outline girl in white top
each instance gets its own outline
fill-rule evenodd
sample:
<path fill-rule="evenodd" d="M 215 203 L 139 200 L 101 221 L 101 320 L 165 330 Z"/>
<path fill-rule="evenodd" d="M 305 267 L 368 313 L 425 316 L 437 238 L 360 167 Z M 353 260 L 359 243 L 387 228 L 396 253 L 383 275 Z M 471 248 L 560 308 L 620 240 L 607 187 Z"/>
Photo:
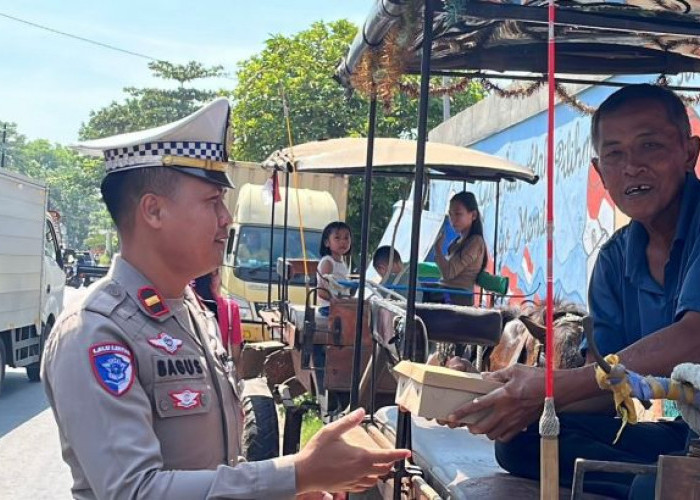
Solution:
<path fill-rule="evenodd" d="M 349 271 L 345 259 L 350 252 L 352 247 L 352 239 L 350 227 L 344 222 L 340 221 L 329 223 L 324 229 L 321 240 L 320 253 L 322 257 L 318 266 L 318 304 L 326 308 L 330 304 L 329 299 L 338 294 L 337 287 L 333 287 L 324 277 L 326 275 L 331 275 L 338 280 L 348 280 Z"/>

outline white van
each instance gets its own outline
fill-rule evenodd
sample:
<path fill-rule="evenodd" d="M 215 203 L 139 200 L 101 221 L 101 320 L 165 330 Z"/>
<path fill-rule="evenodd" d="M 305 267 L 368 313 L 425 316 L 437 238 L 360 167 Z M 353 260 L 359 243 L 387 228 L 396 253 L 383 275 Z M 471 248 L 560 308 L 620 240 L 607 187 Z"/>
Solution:
<path fill-rule="evenodd" d="M 65 278 L 61 253 L 52 219 L 47 213 L 48 189 L 43 183 L 21 175 L 0 170 L 0 392 L 5 373 L 5 366 L 25 367 L 30 381 L 40 381 L 40 361 L 44 343 L 58 315 L 62 309 Z"/>

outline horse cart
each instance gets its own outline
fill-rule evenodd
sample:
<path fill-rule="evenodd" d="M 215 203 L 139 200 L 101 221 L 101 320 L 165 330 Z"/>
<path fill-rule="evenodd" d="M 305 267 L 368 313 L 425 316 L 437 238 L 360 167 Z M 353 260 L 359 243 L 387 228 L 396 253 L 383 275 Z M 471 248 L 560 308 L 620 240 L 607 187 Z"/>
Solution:
<path fill-rule="evenodd" d="M 345 358 L 342 378 L 344 399 L 339 398 L 337 408 L 357 407 L 369 398 L 370 417 L 365 426 L 367 445 L 409 447 L 414 451 L 412 461 L 397 464 L 394 474 L 379 485 L 384 498 L 536 498 L 556 498 L 570 493 L 558 487 L 556 433 L 543 436 L 543 475 L 540 483 L 503 475 L 495 464 L 490 443 L 461 429 L 448 429 L 394 407 L 377 410 L 376 395 L 393 389 L 380 385 L 378 373 L 383 366 L 402 360 L 424 361 L 429 340 L 494 344 L 502 337 L 504 321 L 501 311 L 453 306 L 426 306 L 416 303 L 421 221 L 425 180 L 433 175 L 448 178 L 456 173 L 445 164 L 431 165 L 427 129 L 427 111 L 431 75 L 460 79 L 444 92 L 458 91 L 465 81 L 478 80 L 488 88 L 516 98 L 529 95 L 547 83 L 550 134 L 547 151 L 547 208 L 548 266 L 544 348 L 549 381 L 553 370 L 555 314 L 553 300 L 552 262 L 554 169 L 554 145 L 552 137 L 555 97 L 580 109 L 585 107 L 563 84 L 624 86 L 623 82 L 607 80 L 610 74 L 667 75 L 699 71 L 700 62 L 700 4 L 699 0 L 669 1 L 628 0 L 623 2 L 537 1 L 521 3 L 469 0 L 377 0 L 365 23 L 335 75 L 347 89 L 365 93 L 369 100 L 369 128 L 364 163 L 351 168 L 365 175 L 365 204 L 362 225 L 358 296 L 366 299 L 354 303 L 355 323 L 351 322 L 353 308 L 332 314 L 325 325 L 319 325 L 309 308 L 284 313 L 295 327 L 288 341 L 298 355 L 300 369 L 307 365 L 310 381 L 329 368 L 327 354 L 323 366 L 313 364 L 315 352 L 332 347 L 353 354 Z M 393 175 L 376 160 L 375 118 L 378 101 L 389 101 L 396 88 L 417 94 L 420 100 L 415 156 L 394 170 L 395 175 L 414 175 L 411 242 L 409 259 L 409 288 L 405 301 L 376 286 L 374 296 L 365 293 L 372 175 Z M 283 172 L 302 167 L 300 150 L 294 147 L 274 163 Z M 531 82 L 517 90 L 503 90 L 493 82 L 503 78 Z M 415 89 L 400 79 L 403 74 L 420 74 L 420 87 Z M 545 406 L 553 410 L 553 386 L 547 384 Z M 372 369 L 363 370 L 365 359 L 372 357 Z M 586 318 L 579 316 L 580 331 L 586 330 Z M 349 380 L 347 374 L 348 358 L 352 360 Z"/>
<path fill-rule="evenodd" d="M 309 393 L 318 404 L 325 421 L 346 410 L 351 401 L 359 401 L 364 406 L 383 406 L 394 402 L 397 382 L 385 368 L 398 362 L 401 337 L 392 325 L 397 312 L 403 315 L 405 301 L 401 296 L 382 287 L 383 293 L 374 288 L 375 299 L 387 293 L 400 300 L 385 307 L 373 306 L 368 293 L 354 297 L 339 298 L 332 301 L 327 316 L 321 315 L 313 300 L 317 289 L 310 278 L 315 274 L 317 262 L 300 259 L 286 260 L 283 256 L 277 266 L 282 283 L 282 305 L 269 317 L 270 327 L 279 333 L 285 347 L 267 357 L 263 371 L 270 385 L 277 385 L 279 394 L 287 401 L 286 427 L 283 448 L 293 452 L 298 446 L 300 423 L 303 412 L 288 400 L 303 393 Z M 297 173 L 325 173 L 337 175 L 365 175 L 367 139 L 345 138 L 307 143 L 276 152 L 262 166 L 288 177 Z M 448 179 L 466 182 L 483 181 L 536 183 L 538 178 L 531 171 L 501 158 L 460 147 L 430 142 L 427 146 L 427 177 L 434 179 Z M 428 342 L 468 342 L 475 345 L 494 345 L 500 337 L 501 317 L 500 312 L 468 308 L 447 308 L 436 305 L 419 305 L 419 315 L 431 332 L 441 332 L 439 338 L 424 339 L 420 348 L 422 360 L 428 354 Z M 374 176 L 412 176 L 416 141 L 375 137 L 373 149 Z M 284 281 L 305 274 L 308 285 L 306 304 L 293 304 L 285 300 Z M 342 283 L 353 289 L 364 287 L 367 249 L 363 249 L 359 283 Z M 465 318 L 472 321 L 474 328 L 468 339 L 458 332 L 460 321 Z M 368 376 L 367 366 L 378 366 L 383 369 L 372 379 Z M 436 234 L 426 235 L 425 248 L 431 247 Z M 369 217 L 370 201 L 367 197 L 362 213 Z M 456 311 L 462 314 L 452 318 L 448 317 Z M 369 365 L 369 359 L 382 360 Z M 364 383 L 358 381 L 366 371 Z"/>
<path fill-rule="evenodd" d="M 552 276 L 554 224 L 553 207 L 555 153 L 553 135 L 555 97 L 580 109 L 586 108 L 563 84 L 624 86 L 623 82 L 607 80 L 611 74 L 660 75 L 663 83 L 667 75 L 699 71 L 700 59 L 700 2 L 694 0 L 678 2 L 630 0 L 620 2 L 548 1 L 514 2 L 466 0 L 446 0 L 404 1 L 378 0 L 335 75 L 346 88 L 364 93 L 371 103 L 366 178 L 366 194 L 371 190 L 373 110 L 378 100 L 389 101 L 397 88 L 416 93 L 420 99 L 414 190 L 421 194 L 426 173 L 427 109 L 431 75 L 460 79 L 443 91 L 457 91 L 465 82 L 480 81 L 488 88 L 516 98 L 530 95 L 546 83 L 549 131 L 547 142 L 547 291 L 546 328 L 547 382 L 544 419 L 552 418 L 554 389 L 552 381 L 554 314 Z M 478 438 L 467 436 L 465 431 L 444 429 L 401 410 L 391 409 L 375 413 L 366 429 L 371 436 L 392 434 L 398 447 L 410 446 L 414 452 L 414 462 L 398 464 L 384 496 L 419 498 L 500 498 L 536 496 L 539 487 L 542 498 L 555 498 L 569 493 L 558 488 L 556 434 L 552 426 L 544 425 L 542 479 L 539 484 L 499 475 Z M 425 329 L 416 302 L 418 243 L 415 238 L 411 245 L 409 291 L 404 314 L 392 311 L 404 319 L 391 325 L 401 324 L 400 358 L 419 360 L 418 344 Z M 529 81 L 528 86 L 506 91 L 493 82 L 502 78 Z M 413 197 L 413 236 L 420 233 L 421 196 Z M 420 89 L 414 89 L 401 78 L 402 74 L 421 74 Z M 697 488 L 697 480 L 686 474 L 684 484 Z M 379 298 L 376 308 L 388 307 Z M 359 401 L 351 397 L 351 407 Z"/>

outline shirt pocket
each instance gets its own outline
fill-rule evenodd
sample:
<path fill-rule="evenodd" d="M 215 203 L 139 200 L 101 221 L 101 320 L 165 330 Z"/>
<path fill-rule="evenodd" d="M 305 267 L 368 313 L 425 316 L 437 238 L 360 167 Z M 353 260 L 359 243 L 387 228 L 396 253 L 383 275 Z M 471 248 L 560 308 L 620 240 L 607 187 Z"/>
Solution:
<path fill-rule="evenodd" d="M 205 368 L 199 358 L 195 356 L 180 355 L 180 356 L 156 357 L 154 365 L 154 386 L 153 390 L 154 404 L 159 417 L 164 418 L 208 413 L 213 403 L 211 383 L 207 380 Z"/>
<path fill-rule="evenodd" d="M 202 377 L 201 381 L 194 380 L 184 381 L 172 381 L 156 383 L 154 389 L 154 396 L 156 409 L 159 417 L 165 418 L 209 413 L 212 405 L 211 388 Z"/>

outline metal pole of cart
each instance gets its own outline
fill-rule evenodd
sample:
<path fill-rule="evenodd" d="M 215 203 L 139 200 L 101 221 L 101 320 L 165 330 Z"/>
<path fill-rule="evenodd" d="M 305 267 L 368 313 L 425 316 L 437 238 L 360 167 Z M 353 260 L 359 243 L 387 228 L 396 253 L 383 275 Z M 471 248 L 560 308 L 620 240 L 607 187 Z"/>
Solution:
<path fill-rule="evenodd" d="M 494 237 L 493 240 L 493 275 L 499 275 L 498 256 L 498 238 L 499 234 L 498 232 L 499 228 L 498 221 L 499 223 L 500 201 L 500 188 L 501 180 L 500 177 L 496 183 L 495 212 Z M 494 307 L 496 298 L 495 294 L 490 294 L 489 307 Z M 483 351 L 483 346 L 478 346 L 477 351 L 481 354 Z M 477 356 L 477 362 L 481 362 L 482 355 Z M 478 369 L 482 369 L 480 365 Z"/>
<path fill-rule="evenodd" d="M 499 220 L 500 204 L 500 186 L 501 180 L 499 179 L 496 184 L 495 214 L 494 238 L 493 243 L 493 275 L 499 275 L 498 256 L 498 238 L 499 234 L 498 232 L 499 228 L 498 224 Z"/>
<path fill-rule="evenodd" d="M 367 151 L 364 181 L 364 190 L 361 232 L 360 265 L 359 272 L 358 304 L 356 311 L 356 327 L 353 356 L 353 362 L 351 383 L 350 410 L 357 409 L 361 372 L 363 320 L 364 316 L 364 298 L 366 279 L 367 260 L 369 243 L 369 223 L 371 212 L 371 205 L 373 162 L 373 155 L 376 124 L 376 96 L 372 95 L 370 102 L 369 115 L 369 126 L 367 144 Z"/>
<path fill-rule="evenodd" d="M 288 229 L 289 192 L 289 186 L 290 176 L 289 169 L 286 169 L 285 176 L 285 196 L 284 219 L 283 237 L 282 266 L 283 271 L 282 288 L 282 298 L 280 308 L 280 325 L 282 329 L 284 328 L 285 320 L 286 307 L 288 300 L 289 275 L 287 267 L 287 251 Z M 281 334 L 284 332 L 281 329 Z"/>
<path fill-rule="evenodd" d="M 403 338 L 402 355 L 403 359 L 412 359 L 414 355 L 413 348 L 416 335 L 415 308 L 420 226 L 422 211 L 422 201 L 427 133 L 427 120 L 429 97 L 430 64 L 433 33 L 433 5 L 432 0 L 425 0 L 421 62 L 421 77 L 417 144 L 412 219 L 411 241 L 409 263 L 409 285 L 407 298 L 405 330 Z M 399 411 L 397 425 L 397 448 L 411 447 L 408 442 L 411 423 L 410 413 Z M 401 460 L 397 464 L 394 482 L 394 499 L 399 500 L 401 496 L 401 486 L 402 479 L 405 475 L 405 463 Z"/>
<path fill-rule="evenodd" d="M 267 309 L 271 310 L 272 282 L 273 258 L 274 231 L 275 217 L 275 192 L 274 179 L 273 184 L 271 208 L 270 238 L 269 251 L 268 287 L 267 294 Z M 276 173 L 273 172 L 273 180 L 276 176 Z"/>

